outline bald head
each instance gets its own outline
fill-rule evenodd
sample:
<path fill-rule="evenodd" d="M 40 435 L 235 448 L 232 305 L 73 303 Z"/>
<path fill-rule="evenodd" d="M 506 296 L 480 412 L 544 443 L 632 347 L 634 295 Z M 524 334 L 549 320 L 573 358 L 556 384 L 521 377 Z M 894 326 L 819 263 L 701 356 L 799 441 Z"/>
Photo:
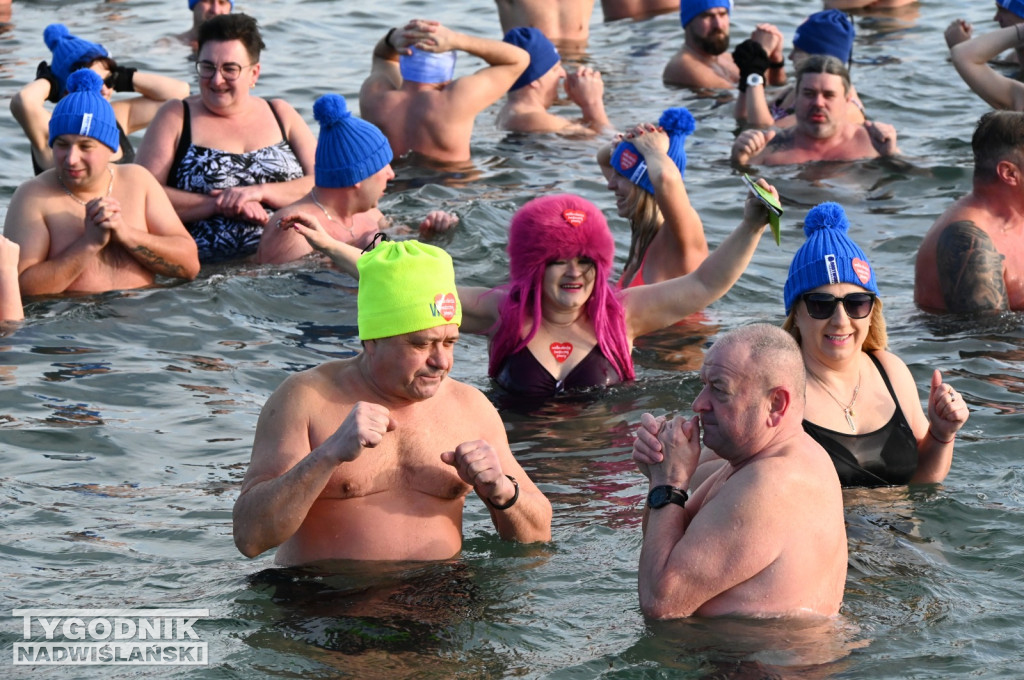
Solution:
<path fill-rule="evenodd" d="M 786 388 L 791 395 L 792 402 L 802 412 L 805 399 L 806 371 L 799 345 L 791 335 L 777 326 L 761 323 L 755 323 L 738 328 L 721 335 L 714 343 L 708 355 L 729 349 L 746 353 L 745 361 L 750 370 L 747 374 L 753 383 L 757 384 L 766 392 L 778 387 Z"/>

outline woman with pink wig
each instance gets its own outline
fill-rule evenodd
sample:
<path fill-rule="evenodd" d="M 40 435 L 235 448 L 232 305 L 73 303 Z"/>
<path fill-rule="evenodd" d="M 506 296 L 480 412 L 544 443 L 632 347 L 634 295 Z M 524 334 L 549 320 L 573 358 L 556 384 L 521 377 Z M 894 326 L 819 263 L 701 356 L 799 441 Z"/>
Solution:
<path fill-rule="evenodd" d="M 503 389 L 516 396 L 544 398 L 569 390 L 610 385 L 635 378 L 631 352 L 634 338 L 674 324 L 724 295 L 744 271 L 755 250 L 768 218 L 765 208 L 753 195 L 746 200 L 742 222 L 694 272 L 667 281 L 617 290 L 609 283 L 614 256 L 614 241 L 602 212 L 588 200 L 569 194 L 545 196 L 527 202 L 512 218 L 509 233 L 510 282 L 497 288 L 459 286 L 458 293 L 463 309 L 461 330 L 490 336 L 489 374 Z M 360 250 L 331 238 L 312 214 L 300 213 L 281 226 L 295 229 L 345 271 L 355 276 Z M 758 180 L 775 195 L 775 189 Z"/>

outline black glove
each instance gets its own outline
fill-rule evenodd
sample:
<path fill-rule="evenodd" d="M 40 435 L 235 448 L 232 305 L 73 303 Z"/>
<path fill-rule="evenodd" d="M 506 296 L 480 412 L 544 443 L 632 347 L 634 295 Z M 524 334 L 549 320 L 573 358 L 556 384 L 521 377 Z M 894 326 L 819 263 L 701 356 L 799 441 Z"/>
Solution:
<path fill-rule="evenodd" d="M 48 63 L 44 60 L 38 64 L 35 80 L 44 79 L 50 83 L 50 90 L 46 99 L 54 103 L 58 102 L 61 97 L 61 88 L 58 79 L 52 72 Z"/>
<path fill-rule="evenodd" d="M 114 69 L 111 75 L 113 79 L 113 89 L 117 92 L 134 92 L 133 77 L 137 70 L 136 68 L 122 66 L 118 65 Z"/>
<path fill-rule="evenodd" d="M 755 73 L 763 76 L 771 64 L 769 56 L 763 46 L 752 39 L 748 39 L 737 45 L 733 53 L 733 58 L 740 71 L 739 87 L 740 91 L 745 91 L 747 76 Z"/>

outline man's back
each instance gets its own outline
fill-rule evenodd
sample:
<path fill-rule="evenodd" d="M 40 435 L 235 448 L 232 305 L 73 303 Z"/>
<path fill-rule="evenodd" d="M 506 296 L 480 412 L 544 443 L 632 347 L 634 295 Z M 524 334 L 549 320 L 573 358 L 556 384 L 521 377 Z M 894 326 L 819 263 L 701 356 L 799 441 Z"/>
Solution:
<path fill-rule="evenodd" d="M 719 547 L 720 570 L 736 573 L 736 585 L 702 604 L 695 613 L 704 616 L 739 615 L 744 616 L 833 615 L 840 611 L 848 560 L 841 488 L 835 470 L 826 452 L 806 434 L 780 452 L 757 457 L 736 469 L 727 464 L 700 487 L 686 507 L 694 515 L 686 534 L 686 541 L 714 540 Z M 742 531 L 731 531 L 729 527 L 743 527 Z"/>
<path fill-rule="evenodd" d="M 915 264 L 915 303 L 924 310 L 938 312 L 961 312 L 996 311 L 1004 309 L 1024 310 L 1024 240 L 1020 237 L 1024 229 L 1024 222 L 1005 205 L 991 205 L 972 191 L 952 205 L 931 227 L 920 245 Z"/>
<path fill-rule="evenodd" d="M 469 160 L 470 144 L 476 111 L 461 107 L 446 90 L 447 86 L 422 88 L 413 83 L 399 89 L 361 95 L 360 101 L 362 117 L 378 126 L 387 137 L 396 157 L 412 151 L 443 162 L 457 162 Z"/>

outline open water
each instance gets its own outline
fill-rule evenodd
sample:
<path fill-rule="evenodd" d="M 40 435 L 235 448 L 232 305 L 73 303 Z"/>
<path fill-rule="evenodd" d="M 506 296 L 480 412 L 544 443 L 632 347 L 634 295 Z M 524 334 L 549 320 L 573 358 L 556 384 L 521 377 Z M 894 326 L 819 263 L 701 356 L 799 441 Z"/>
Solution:
<path fill-rule="evenodd" d="M 34 676 L 255 678 L 316 677 L 760 678 L 765 677 L 920 678 L 1024 676 L 1023 335 L 1019 314 L 981 323 L 929 318 L 912 306 L 913 259 L 922 235 L 937 215 L 971 186 L 970 133 L 986 106 L 963 86 L 949 62 L 941 31 L 961 11 L 949 3 L 922 2 L 898 13 L 858 14 L 853 78 L 871 116 L 897 126 L 904 156 L 898 161 L 771 170 L 787 209 L 781 248 L 765 238 L 745 276 L 700 322 L 640 342 L 637 382 L 592 398 L 560 400 L 529 416 L 505 411 L 512 448 L 555 505 L 553 543 L 526 549 L 495 540 L 480 501 L 467 500 L 464 551 L 447 564 L 344 566 L 332 575 L 273 570 L 271 554 L 248 561 L 231 544 L 231 514 L 262 403 L 287 374 L 358 350 L 352 280 L 314 261 L 274 269 L 238 265 L 204 270 L 192 284 L 33 303 L 24 325 L 0 340 L 0 622 L 0 676 L 25 677 L 29 668 L 12 665 L 11 648 L 22 636 L 16 607 L 201 608 L 212 614 L 195 627 L 209 647 L 209 666 L 193 667 L 38 667 Z M 973 409 L 944 485 L 851 492 L 846 499 L 851 563 L 842 618 L 827 632 L 780 622 L 692 621 L 650 625 L 640 616 L 635 589 L 644 481 L 628 461 L 632 430 L 642 411 L 686 411 L 697 390 L 701 349 L 716 332 L 753 320 L 782 321 L 781 289 L 805 211 L 821 200 L 839 200 L 851 215 L 854 235 L 874 263 L 886 305 L 891 346 L 908 364 L 924 391 L 932 368 L 940 368 Z M 480 116 L 474 142 L 474 169 L 446 177 L 402 164 L 383 209 L 411 223 L 436 206 L 458 211 L 463 223 L 438 243 L 452 252 L 463 283 L 495 285 L 503 282 L 505 230 L 510 213 L 532 196 L 555 191 L 577 191 L 606 209 L 624 258 L 629 235 L 593 161 L 595 142 L 508 137 L 493 128 L 494 109 Z M 239 0 L 237 8 L 259 17 L 268 44 L 257 94 L 287 97 L 313 126 L 312 103 L 323 92 L 340 92 L 353 107 L 375 41 L 391 26 L 422 15 L 477 34 L 499 36 L 496 9 L 489 0 L 357 2 Z M 730 97 L 706 98 L 662 86 L 660 70 L 682 38 L 676 15 L 604 24 L 597 6 L 586 60 L 604 73 L 609 116 L 620 126 L 655 118 L 668 105 L 690 106 L 699 127 L 688 143 L 687 186 L 714 246 L 738 223 L 745 190 L 727 159 L 734 132 Z M 40 37 L 45 24 L 58 20 L 132 64 L 190 79 L 187 49 L 167 38 L 189 26 L 184 0 L 17 0 L 0 36 L 0 98 L 6 101 L 49 55 Z M 0 213 L 16 186 L 29 176 L 28 147 L 4 106 L 0 118 Z M 773 20 L 788 36 L 818 2 L 740 3 L 733 16 L 734 43 L 758 21 Z M 462 336 L 453 376 L 489 391 L 483 338 Z M 993 2 L 974 2 L 965 14 L 981 31 L 992 30 Z M 463 57 L 460 73 L 478 65 Z"/>

